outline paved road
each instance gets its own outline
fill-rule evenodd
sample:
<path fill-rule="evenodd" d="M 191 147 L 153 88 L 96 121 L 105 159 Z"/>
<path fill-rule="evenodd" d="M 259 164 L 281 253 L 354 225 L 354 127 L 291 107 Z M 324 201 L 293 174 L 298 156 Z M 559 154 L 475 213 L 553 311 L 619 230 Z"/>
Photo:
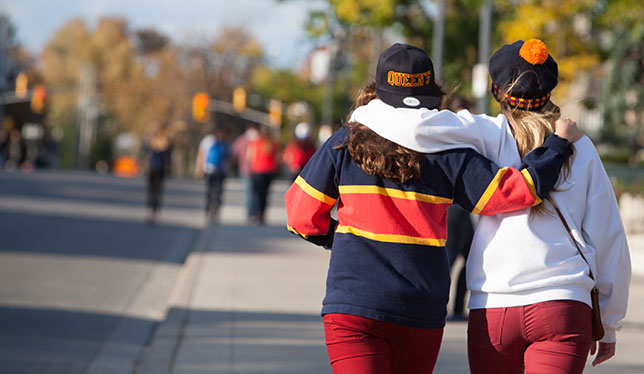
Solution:
<path fill-rule="evenodd" d="M 63 172 L 40 172 L 28 175 L 0 173 L 0 373 L 294 373 L 330 374 L 319 313 L 329 253 L 285 233 L 282 197 L 287 184 L 279 182 L 274 186 L 266 227 L 248 227 L 243 224 L 241 187 L 237 180 L 228 180 L 221 224 L 206 228 L 202 210 L 203 185 L 195 181 L 169 181 L 159 226 L 144 225 L 144 184 L 142 179 L 121 179 L 87 173 Z M 644 333 L 644 278 L 635 277 L 631 289 L 631 305 L 623 331 L 619 333 L 618 356 L 588 373 L 644 373 L 644 358 L 639 337 Z M 445 333 L 436 373 L 467 373 L 464 323 L 449 323 Z"/>
<path fill-rule="evenodd" d="M 106 359 L 118 353 L 119 360 L 111 361 L 113 372 L 128 373 L 159 321 L 163 319 L 167 296 L 181 267 L 201 228 L 201 184 L 185 182 L 171 182 L 167 191 L 166 205 L 160 226 L 144 225 L 144 192 L 142 179 L 122 179 L 85 173 L 38 172 L 33 174 L 0 173 L 0 373 L 79 373 L 102 372 Z"/>

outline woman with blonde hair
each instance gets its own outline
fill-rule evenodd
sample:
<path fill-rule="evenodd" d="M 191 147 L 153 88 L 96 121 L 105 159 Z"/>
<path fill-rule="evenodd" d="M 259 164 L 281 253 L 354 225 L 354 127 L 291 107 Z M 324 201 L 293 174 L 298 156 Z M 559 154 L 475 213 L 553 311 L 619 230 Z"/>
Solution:
<path fill-rule="evenodd" d="M 479 221 L 468 262 L 468 285 L 472 293 L 469 305 L 471 311 L 468 332 L 468 351 L 472 373 L 520 373 L 524 369 L 530 373 L 582 373 L 589 350 L 597 355 L 592 365 L 603 362 L 615 354 L 616 334 L 626 313 L 631 268 L 628 247 L 613 189 L 596 150 L 589 138 L 584 137 L 575 143 L 576 153 L 569 161 L 556 188 L 541 206 L 513 215 L 503 214 Z M 490 59 L 489 67 L 492 80 L 492 91 L 511 127 L 520 157 L 540 145 L 544 135 L 552 132 L 551 119 L 559 117 L 559 108 L 550 99 L 550 93 L 557 83 L 557 65 L 541 41 L 533 39 L 502 46 Z M 591 290 L 595 285 L 599 291 L 599 300 L 604 336 L 600 338 L 598 350 L 592 337 L 591 312 Z"/>

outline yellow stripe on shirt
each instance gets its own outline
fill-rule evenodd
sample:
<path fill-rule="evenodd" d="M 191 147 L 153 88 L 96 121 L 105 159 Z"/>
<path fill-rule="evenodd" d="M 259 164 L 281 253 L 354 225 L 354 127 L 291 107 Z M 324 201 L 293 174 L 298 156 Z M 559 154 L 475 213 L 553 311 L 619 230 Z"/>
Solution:
<path fill-rule="evenodd" d="M 521 172 L 523 175 L 528 185 L 528 187 L 531 193 L 535 199 L 535 203 L 531 206 L 534 206 L 539 205 L 542 201 L 540 197 L 537 194 L 535 185 L 531 175 L 530 174 L 527 169 L 522 169 Z"/>
<path fill-rule="evenodd" d="M 309 237 L 308 235 L 304 234 L 301 233 L 294 228 L 287 224 L 287 230 L 306 239 Z"/>
<path fill-rule="evenodd" d="M 372 240 L 382 242 L 411 244 L 435 246 L 445 246 L 446 239 L 427 238 L 407 236 L 406 235 L 382 234 L 373 233 L 350 226 L 340 225 L 336 229 L 336 233 L 349 233 Z"/>
<path fill-rule="evenodd" d="M 507 167 L 498 170 L 496 175 L 490 183 L 485 191 L 472 211 L 475 214 L 479 214 L 484 208 L 494 193 L 497 189 L 499 185 L 501 180 L 506 172 L 509 171 Z"/>
<path fill-rule="evenodd" d="M 312 197 L 320 201 L 329 205 L 334 205 L 337 200 L 319 191 L 310 185 L 300 176 L 298 176 L 294 183 L 298 185 L 302 190 Z"/>
<path fill-rule="evenodd" d="M 453 199 L 410 191 L 406 191 L 395 189 L 369 185 L 344 185 L 339 187 L 340 194 L 379 194 L 385 196 L 409 200 L 414 200 L 436 204 L 452 204 Z"/>

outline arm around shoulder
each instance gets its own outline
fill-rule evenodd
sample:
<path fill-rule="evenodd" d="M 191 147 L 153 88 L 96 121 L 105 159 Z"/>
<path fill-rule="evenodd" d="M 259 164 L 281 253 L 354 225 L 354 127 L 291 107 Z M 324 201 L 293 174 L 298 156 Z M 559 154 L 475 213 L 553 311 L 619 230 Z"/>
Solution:
<path fill-rule="evenodd" d="M 461 150 L 457 152 L 444 154 L 444 157 L 450 157 L 458 161 L 447 161 L 451 166 L 457 165 L 457 174 L 452 174 L 453 170 L 449 172 L 452 176 L 455 186 L 454 198 L 458 204 L 476 214 L 491 215 L 528 208 L 541 202 L 554 186 L 557 180 L 562 164 L 572 153 L 572 144 L 552 134 L 546 139 L 545 144 L 532 152 L 523 160 L 527 167 L 524 171 L 509 167 L 499 168 L 489 160 L 474 152 Z"/>

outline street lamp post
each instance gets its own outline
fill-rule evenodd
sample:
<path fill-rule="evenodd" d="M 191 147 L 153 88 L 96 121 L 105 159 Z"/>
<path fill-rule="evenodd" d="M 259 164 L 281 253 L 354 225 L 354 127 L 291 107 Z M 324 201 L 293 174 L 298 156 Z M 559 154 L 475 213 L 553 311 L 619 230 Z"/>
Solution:
<path fill-rule="evenodd" d="M 445 6 L 445 0 L 437 0 L 437 12 L 434 20 L 432 44 L 432 57 L 435 74 L 435 79 L 440 79 L 441 77 L 443 54 L 444 30 Z"/>
<path fill-rule="evenodd" d="M 474 94 L 477 99 L 477 113 L 484 113 L 488 110 L 487 91 L 488 82 L 487 69 L 487 63 L 490 50 L 490 40 L 492 16 L 492 5 L 490 0 L 484 0 L 480 12 L 479 35 L 478 64 L 474 67 L 473 78 L 473 88 Z"/>
<path fill-rule="evenodd" d="M 0 98 L 2 98 L 5 91 L 6 83 L 6 69 L 8 38 L 8 29 L 9 25 L 4 16 L 0 15 Z M 4 101 L 0 105 L 0 127 L 4 122 Z"/>

